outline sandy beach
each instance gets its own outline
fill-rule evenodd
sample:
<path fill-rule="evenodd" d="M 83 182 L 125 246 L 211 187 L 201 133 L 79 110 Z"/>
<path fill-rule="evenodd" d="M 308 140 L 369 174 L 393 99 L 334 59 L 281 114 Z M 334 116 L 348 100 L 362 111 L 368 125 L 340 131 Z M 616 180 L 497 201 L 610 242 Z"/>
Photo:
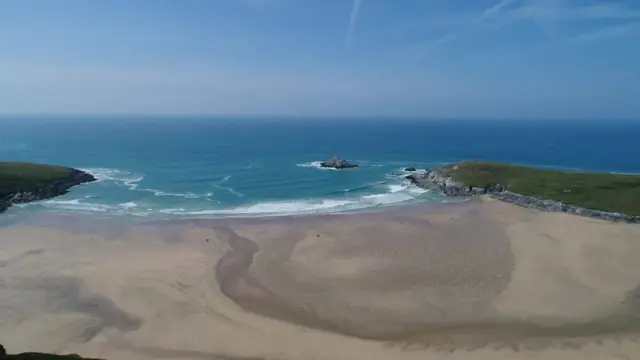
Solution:
<path fill-rule="evenodd" d="M 167 221 L 132 224 L 95 220 L 91 223 L 50 215 L 46 221 L 37 219 L 0 228 L 0 342 L 11 352 L 34 351 L 69 353 L 112 359 L 346 359 L 634 359 L 640 356 L 640 226 L 605 222 L 566 214 L 541 212 L 487 199 L 429 209 L 417 207 L 370 214 L 333 215 L 281 218 Z"/>

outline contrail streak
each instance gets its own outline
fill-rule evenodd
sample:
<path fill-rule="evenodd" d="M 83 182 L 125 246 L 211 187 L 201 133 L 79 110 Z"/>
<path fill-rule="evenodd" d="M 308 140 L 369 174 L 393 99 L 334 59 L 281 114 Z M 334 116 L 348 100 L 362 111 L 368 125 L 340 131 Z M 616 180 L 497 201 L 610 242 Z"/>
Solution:
<path fill-rule="evenodd" d="M 456 40 L 476 27 L 484 22 L 497 15 L 502 11 L 502 9 L 512 4 L 521 1 L 519 0 L 501 0 L 496 4 L 482 11 L 478 16 L 468 23 L 461 28 L 456 31 L 449 33 L 433 42 L 429 48 L 431 50 L 436 47 L 450 42 Z"/>
<path fill-rule="evenodd" d="M 344 41 L 345 45 L 350 45 L 352 41 L 353 35 L 355 28 L 359 11 L 362 1 L 363 0 L 354 0 L 349 23 Z"/>

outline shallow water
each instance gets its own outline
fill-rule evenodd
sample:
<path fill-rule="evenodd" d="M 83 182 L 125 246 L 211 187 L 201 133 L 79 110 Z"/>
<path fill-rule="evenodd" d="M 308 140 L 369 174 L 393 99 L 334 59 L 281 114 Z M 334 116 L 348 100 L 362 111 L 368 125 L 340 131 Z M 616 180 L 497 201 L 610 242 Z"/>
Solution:
<path fill-rule="evenodd" d="M 83 169 L 95 175 L 100 181 L 76 188 L 68 195 L 47 201 L 15 207 L 9 211 L 9 216 L 41 211 L 78 212 L 102 216 L 125 215 L 159 219 L 191 217 L 241 217 L 307 214 L 368 210 L 399 204 L 448 201 L 440 196 L 412 186 L 405 179 L 404 167 L 428 168 L 467 159 L 482 159 L 574 170 L 608 171 L 636 173 L 640 171 L 635 155 L 640 154 L 640 126 L 626 123 L 516 122 L 475 121 L 425 121 L 389 119 L 236 119 L 214 118 L 59 118 L 4 118 L 0 120 L 0 158 L 13 161 L 26 161 L 67 165 Z M 337 155 L 361 165 L 358 170 L 334 171 L 319 168 L 318 161 Z"/>

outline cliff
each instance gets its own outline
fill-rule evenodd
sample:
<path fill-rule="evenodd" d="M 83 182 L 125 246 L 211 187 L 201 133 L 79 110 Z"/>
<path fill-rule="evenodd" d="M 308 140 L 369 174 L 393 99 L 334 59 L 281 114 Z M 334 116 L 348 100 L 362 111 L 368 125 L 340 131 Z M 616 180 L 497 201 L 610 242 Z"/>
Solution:
<path fill-rule="evenodd" d="M 412 174 L 406 177 L 419 187 L 439 191 L 447 196 L 460 196 L 487 195 L 499 200 L 545 211 L 566 212 L 589 217 L 613 221 L 640 223 L 640 176 L 616 174 L 572 172 L 542 169 L 513 165 L 482 162 L 464 162 L 453 165 L 429 170 L 420 174 Z"/>
<path fill-rule="evenodd" d="M 71 187 L 85 183 L 96 181 L 95 177 L 83 171 L 71 168 L 47 165 L 24 163 L 0 162 L 0 213 L 5 212 L 12 204 L 24 203 L 56 197 L 68 193 Z"/>

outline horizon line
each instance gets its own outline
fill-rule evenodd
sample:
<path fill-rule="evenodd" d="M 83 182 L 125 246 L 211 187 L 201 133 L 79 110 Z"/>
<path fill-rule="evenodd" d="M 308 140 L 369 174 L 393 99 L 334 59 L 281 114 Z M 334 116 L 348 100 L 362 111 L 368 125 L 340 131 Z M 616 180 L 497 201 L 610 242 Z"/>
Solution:
<path fill-rule="evenodd" d="M 65 118 L 69 120 L 79 120 L 83 118 L 111 118 L 116 121 L 124 118 L 137 119 L 148 118 L 165 119 L 169 120 L 176 118 L 222 120 L 228 119 L 247 120 L 264 120 L 268 119 L 283 120 L 305 119 L 312 120 L 402 120 L 427 121 L 515 121 L 540 121 L 544 122 L 555 121 L 582 122 L 601 122 L 640 121 L 640 116 L 630 117 L 599 118 L 595 117 L 558 116 L 554 117 L 500 116 L 445 116 L 423 115 L 322 115 L 300 114 L 218 114 L 165 113 L 163 114 L 151 113 L 75 113 L 71 114 L 59 113 L 0 113 L 0 120 L 5 120 L 9 118 L 22 119 L 46 118 L 57 119 Z"/>

